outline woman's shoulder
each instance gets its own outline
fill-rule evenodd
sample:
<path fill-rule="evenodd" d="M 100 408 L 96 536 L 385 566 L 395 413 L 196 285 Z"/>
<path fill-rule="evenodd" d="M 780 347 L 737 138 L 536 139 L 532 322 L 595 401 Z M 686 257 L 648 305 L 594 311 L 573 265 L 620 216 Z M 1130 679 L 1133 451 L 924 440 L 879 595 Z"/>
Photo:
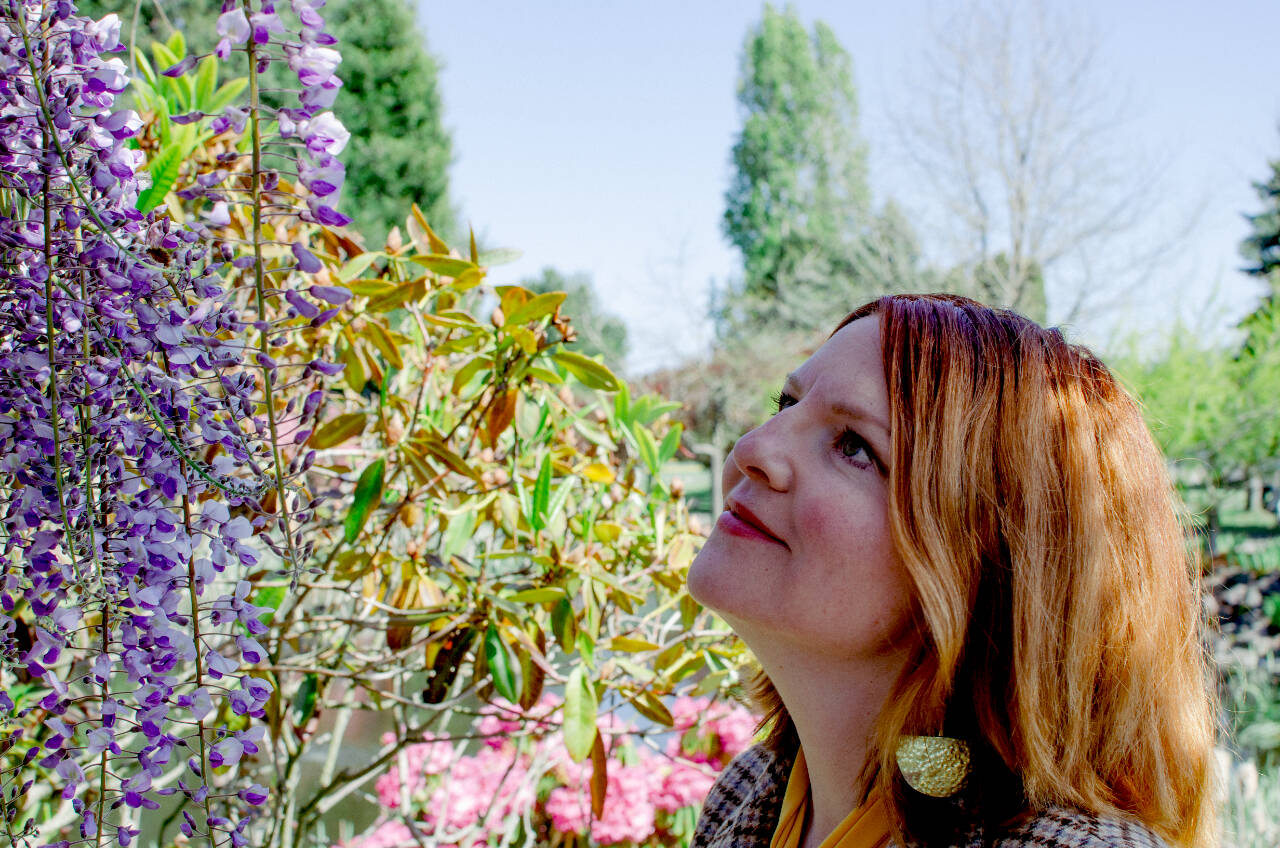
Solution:
<path fill-rule="evenodd" d="M 769 845 L 776 825 L 791 762 L 762 745 L 755 745 L 735 757 L 718 776 L 704 803 L 690 848 L 727 848 L 731 846 Z"/>
<path fill-rule="evenodd" d="M 984 843 L 999 848 L 1018 848 L 1024 846 L 1039 848 L 1169 848 L 1168 843 L 1148 827 L 1140 822 L 1101 815 L 1067 807 L 1052 807 L 1043 811 L 1031 814 L 1020 822 L 1002 830 Z"/>
<path fill-rule="evenodd" d="M 735 757 L 718 776 L 704 803 L 690 848 L 746 848 L 769 845 L 777 823 L 791 762 L 763 745 L 756 745 Z M 1067 807 L 1054 806 L 1038 812 L 1029 813 L 1013 824 L 991 831 L 975 828 L 957 843 L 956 848 L 1170 848 L 1168 843 L 1147 826 L 1137 821 L 1102 815 Z"/>

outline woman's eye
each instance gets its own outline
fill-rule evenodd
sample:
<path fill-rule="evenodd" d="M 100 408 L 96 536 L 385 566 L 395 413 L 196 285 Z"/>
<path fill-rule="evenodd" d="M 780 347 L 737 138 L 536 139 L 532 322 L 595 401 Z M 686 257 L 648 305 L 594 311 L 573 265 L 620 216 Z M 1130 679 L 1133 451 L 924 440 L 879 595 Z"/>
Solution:
<path fill-rule="evenodd" d="M 862 467 L 869 467 L 875 464 L 875 460 L 865 439 L 852 430 L 845 430 L 837 440 L 836 447 L 843 457 Z"/>
<path fill-rule="evenodd" d="M 781 392 L 774 396 L 773 401 L 778 412 L 795 404 L 796 400 L 793 396 L 785 392 Z"/>

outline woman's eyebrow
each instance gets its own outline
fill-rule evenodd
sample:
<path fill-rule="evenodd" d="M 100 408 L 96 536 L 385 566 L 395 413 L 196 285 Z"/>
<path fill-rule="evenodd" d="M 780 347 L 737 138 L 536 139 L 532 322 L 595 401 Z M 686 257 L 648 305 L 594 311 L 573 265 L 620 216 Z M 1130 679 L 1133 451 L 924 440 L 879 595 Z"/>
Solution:
<path fill-rule="evenodd" d="M 882 431 L 887 441 L 889 433 L 889 427 L 887 422 L 878 416 L 873 415 L 859 405 L 835 401 L 829 407 L 833 415 L 866 423 Z M 800 382 L 794 374 L 787 375 L 783 388 L 784 392 L 797 394 L 802 393 Z"/>

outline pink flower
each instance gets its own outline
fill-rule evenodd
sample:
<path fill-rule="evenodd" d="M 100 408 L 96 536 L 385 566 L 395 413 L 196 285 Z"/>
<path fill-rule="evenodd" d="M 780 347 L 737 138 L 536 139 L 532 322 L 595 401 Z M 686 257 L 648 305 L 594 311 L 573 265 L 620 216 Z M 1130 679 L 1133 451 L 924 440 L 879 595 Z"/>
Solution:
<path fill-rule="evenodd" d="M 674 812 L 685 806 L 700 806 L 705 799 L 715 779 L 714 774 L 709 774 L 707 769 L 698 767 L 686 760 L 676 759 L 671 761 L 662 777 L 660 786 L 653 796 L 653 803 L 656 809 L 666 812 Z"/>
<path fill-rule="evenodd" d="M 589 765 L 579 771 L 581 779 L 573 784 L 552 789 L 546 804 L 546 811 L 556 829 L 563 833 L 589 834 L 593 842 L 604 845 L 626 842 L 641 842 L 654 834 L 655 807 L 652 799 L 659 784 L 649 762 L 628 766 L 611 760 L 608 765 L 606 798 L 602 817 L 592 823 L 589 784 L 591 769 Z"/>
<path fill-rule="evenodd" d="M 372 831 L 360 837 L 338 844 L 333 848 L 417 848 L 418 844 L 405 824 L 397 820 L 389 820 L 383 822 Z"/>

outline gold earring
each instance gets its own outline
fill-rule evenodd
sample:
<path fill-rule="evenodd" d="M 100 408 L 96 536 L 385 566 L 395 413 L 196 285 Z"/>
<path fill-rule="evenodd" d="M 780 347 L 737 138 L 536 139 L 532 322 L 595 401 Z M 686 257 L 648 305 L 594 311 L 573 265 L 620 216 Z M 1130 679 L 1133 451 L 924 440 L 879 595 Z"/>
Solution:
<path fill-rule="evenodd" d="M 896 757 L 900 772 L 908 785 L 918 793 L 941 798 L 955 794 L 963 785 L 970 771 L 970 752 L 968 744 L 963 740 L 939 736 L 902 736 L 897 747 Z"/>

